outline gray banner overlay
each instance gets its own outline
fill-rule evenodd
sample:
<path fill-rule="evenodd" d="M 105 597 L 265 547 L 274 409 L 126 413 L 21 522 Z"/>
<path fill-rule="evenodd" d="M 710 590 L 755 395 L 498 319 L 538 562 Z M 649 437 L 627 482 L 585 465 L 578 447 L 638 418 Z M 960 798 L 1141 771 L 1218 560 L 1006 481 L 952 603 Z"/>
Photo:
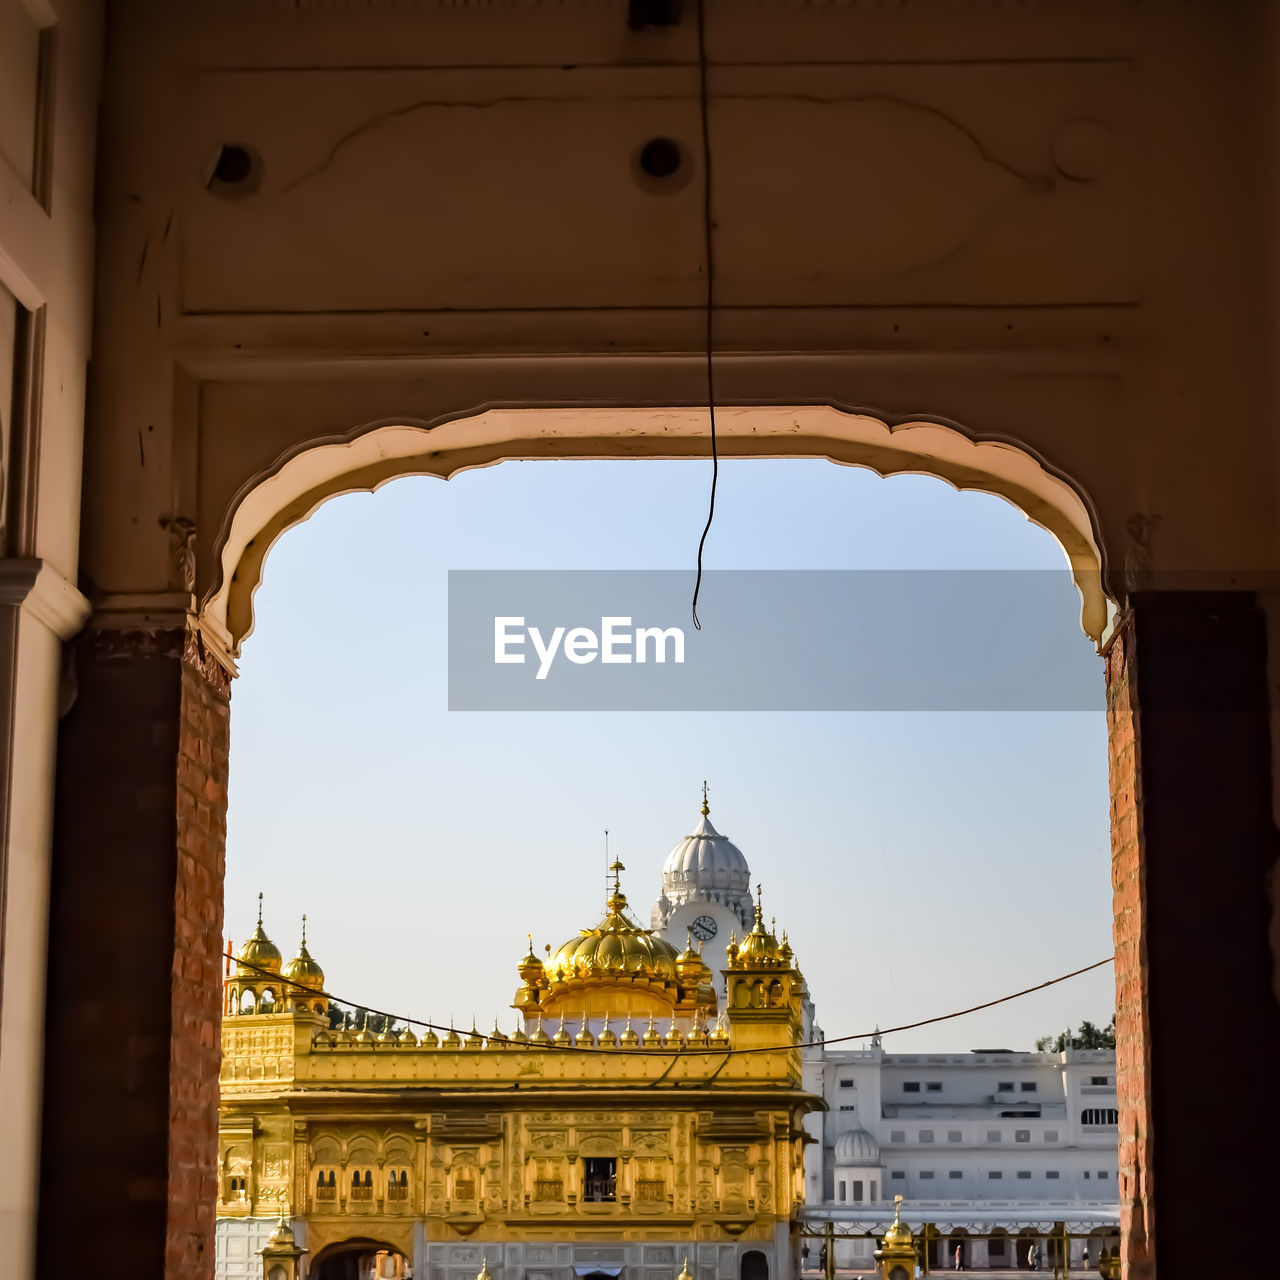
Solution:
<path fill-rule="evenodd" d="M 1103 711 L 1103 663 L 1080 628 L 1078 596 L 1066 569 L 1062 571 L 718 571 L 705 574 L 699 608 L 702 630 L 695 630 L 689 610 L 694 575 L 685 571 L 452 571 L 449 575 L 449 709 L 456 711 Z"/>

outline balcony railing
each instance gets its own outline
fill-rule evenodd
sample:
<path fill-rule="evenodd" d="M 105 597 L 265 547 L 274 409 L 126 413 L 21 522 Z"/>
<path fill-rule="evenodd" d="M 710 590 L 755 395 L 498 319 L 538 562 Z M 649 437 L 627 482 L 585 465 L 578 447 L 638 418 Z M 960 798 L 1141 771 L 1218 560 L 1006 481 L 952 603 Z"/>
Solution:
<path fill-rule="evenodd" d="M 564 1188 L 562 1179 L 535 1179 L 533 1194 L 535 1200 L 559 1202 L 564 1200 Z"/>

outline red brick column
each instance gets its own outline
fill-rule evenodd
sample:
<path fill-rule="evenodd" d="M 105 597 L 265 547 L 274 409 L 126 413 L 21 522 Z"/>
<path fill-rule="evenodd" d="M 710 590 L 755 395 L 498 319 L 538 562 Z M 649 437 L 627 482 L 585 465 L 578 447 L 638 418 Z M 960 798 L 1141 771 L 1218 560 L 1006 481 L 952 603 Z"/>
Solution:
<path fill-rule="evenodd" d="M 142 1276 L 179 1280 L 212 1280 L 219 1050 L 220 964 L 228 743 L 229 680 L 183 628 L 148 632 L 91 632 L 76 642 L 78 697 L 60 727 L 54 837 L 39 1230 L 44 1241 L 63 1238 L 70 1222 L 86 1246 L 94 1280 L 135 1280 Z"/>
<path fill-rule="evenodd" d="M 205 653 L 195 633 L 186 633 L 181 673 L 181 719 L 177 764 L 177 862 L 174 901 L 175 942 L 172 969 L 169 1118 L 168 1220 L 165 1280 L 211 1280 L 213 1273 L 213 1237 L 217 1188 L 216 1151 L 220 1061 L 221 963 L 229 742 L 230 675 Z"/>
<path fill-rule="evenodd" d="M 1280 1131 L 1280 1093 L 1274 1086 L 1274 1064 L 1280 1051 L 1280 1009 L 1272 990 L 1269 875 L 1278 851 L 1272 815 L 1266 627 L 1255 597 L 1246 592 L 1160 593 L 1138 593 L 1106 655 L 1112 806 L 1112 846 L 1117 988 L 1117 1050 L 1124 1275 L 1131 1280 L 1203 1277 L 1209 1228 L 1204 1206 L 1215 1191 L 1230 1194 L 1233 1218 L 1267 1222 L 1280 1200 L 1280 1165 L 1271 1154 Z"/>
<path fill-rule="evenodd" d="M 1150 1101 L 1151 1085 L 1148 1012 L 1147 963 L 1144 928 L 1148 916 L 1141 832 L 1141 772 L 1137 726 L 1136 657 L 1132 615 L 1119 628 L 1106 654 L 1106 666 L 1116 991 L 1116 1046 L 1118 1097 L 1120 1113 L 1119 1186 L 1125 1278 L 1136 1280 L 1154 1273 L 1150 1245 L 1153 1233 Z"/>

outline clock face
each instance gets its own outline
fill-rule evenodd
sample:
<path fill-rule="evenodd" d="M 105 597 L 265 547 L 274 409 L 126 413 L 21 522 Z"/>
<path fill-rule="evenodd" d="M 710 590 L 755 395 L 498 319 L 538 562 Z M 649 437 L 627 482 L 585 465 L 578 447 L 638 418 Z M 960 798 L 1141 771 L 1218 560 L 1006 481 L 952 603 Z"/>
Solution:
<path fill-rule="evenodd" d="M 718 930 L 717 923 L 711 915 L 699 915 L 692 923 L 691 932 L 695 938 L 703 942 L 709 941 L 715 937 Z"/>

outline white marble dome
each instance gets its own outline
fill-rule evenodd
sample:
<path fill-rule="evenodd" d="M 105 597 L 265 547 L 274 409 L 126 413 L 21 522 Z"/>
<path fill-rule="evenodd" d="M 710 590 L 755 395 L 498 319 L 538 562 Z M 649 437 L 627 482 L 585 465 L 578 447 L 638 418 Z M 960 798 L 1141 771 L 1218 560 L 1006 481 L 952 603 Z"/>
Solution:
<path fill-rule="evenodd" d="M 752 913 L 750 871 L 746 858 L 734 843 L 716 830 L 705 809 L 695 830 L 676 844 L 665 860 L 662 872 L 662 892 L 655 913 L 668 919 L 672 910 L 688 902 L 720 903 L 732 911 L 745 926 Z"/>
<path fill-rule="evenodd" d="M 834 1164 L 839 1165 L 878 1165 L 880 1160 L 880 1150 L 877 1142 L 865 1129 L 858 1128 L 841 1133 L 836 1139 L 834 1146 Z"/>

